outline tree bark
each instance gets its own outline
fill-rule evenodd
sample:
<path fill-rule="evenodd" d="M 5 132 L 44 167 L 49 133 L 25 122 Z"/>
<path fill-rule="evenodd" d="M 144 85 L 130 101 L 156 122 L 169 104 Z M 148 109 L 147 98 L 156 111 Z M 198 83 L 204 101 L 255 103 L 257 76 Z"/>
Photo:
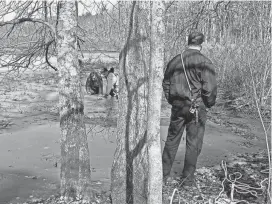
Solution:
<path fill-rule="evenodd" d="M 269 171 L 269 179 L 268 192 L 270 204 L 272 204 L 272 165 L 271 161 L 272 157 L 272 138 L 270 138 L 270 156 Z M 270 15 L 269 13 L 270 19 L 270 28 L 272 28 L 272 3 L 270 3 Z M 272 47 L 271 35 L 270 33 L 270 44 Z M 272 76 L 270 80 L 270 84 L 272 84 Z M 271 53 L 270 51 L 271 55 L 270 57 L 272 58 L 272 51 Z M 271 101 L 272 103 L 272 98 Z"/>
<path fill-rule="evenodd" d="M 148 117 L 147 122 L 148 154 L 148 160 L 149 164 L 148 173 L 148 204 L 162 204 L 162 161 L 160 131 L 160 115 L 161 111 L 162 89 L 163 72 L 164 64 L 164 48 L 165 30 L 165 26 L 163 21 L 165 12 L 165 8 L 162 1 L 152 1 L 151 20 L 151 49 L 150 64 L 148 80 L 149 83 L 148 88 L 148 102 L 147 113 Z"/>
<path fill-rule="evenodd" d="M 48 22 L 48 14 L 47 7 L 47 3 L 48 2 L 44 1 L 43 0 L 44 12 L 45 21 Z"/>
<path fill-rule="evenodd" d="M 133 1 L 130 19 L 128 37 L 125 45 L 120 54 L 120 59 L 119 64 L 120 74 L 119 85 L 120 83 L 119 106 L 119 115 L 117 125 L 117 148 L 114 157 L 111 178 L 111 195 L 113 204 L 143 204 L 147 203 L 147 194 L 148 188 L 147 177 L 148 179 L 147 140 L 146 127 L 147 121 L 146 117 L 147 99 L 147 69 L 149 56 L 150 44 L 147 35 L 148 24 L 149 19 L 145 19 L 147 18 L 149 10 L 145 8 L 148 2 Z"/>
<path fill-rule="evenodd" d="M 84 109 L 82 88 L 80 78 L 80 71 L 78 59 L 78 49 L 76 35 L 76 30 L 77 22 L 75 1 L 64 1 L 60 3 L 59 20 L 57 31 L 57 58 L 59 73 L 59 98 L 60 118 L 61 140 L 61 194 L 66 201 L 78 199 L 89 200 L 92 196 L 89 186 L 90 182 L 90 164 L 88 144 L 84 120 Z"/>

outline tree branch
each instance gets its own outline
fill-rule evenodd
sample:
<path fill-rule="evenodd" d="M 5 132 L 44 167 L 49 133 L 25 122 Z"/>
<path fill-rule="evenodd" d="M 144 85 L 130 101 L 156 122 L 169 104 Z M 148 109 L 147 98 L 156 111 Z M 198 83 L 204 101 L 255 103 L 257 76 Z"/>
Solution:
<path fill-rule="evenodd" d="M 172 3 L 171 1 L 165 10 L 165 14 L 169 8 L 176 2 L 174 1 L 172 1 Z"/>
<path fill-rule="evenodd" d="M 48 57 L 48 53 L 50 45 L 55 41 L 53 40 L 49 41 L 46 45 L 46 49 L 45 58 L 47 64 L 56 71 L 58 71 L 58 69 L 52 65 L 49 61 Z"/>
<path fill-rule="evenodd" d="M 7 25 L 8 25 L 12 24 L 10 25 L 20 24 L 26 22 L 40 23 L 45 25 L 51 29 L 54 34 L 56 33 L 56 31 L 54 27 L 50 24 L 49 23 L 38 19 L 28 18 L 19 18 L 21 19 L 16 19 L 9 21 L 4 22 L 0 22 L 0 27 Z"/>

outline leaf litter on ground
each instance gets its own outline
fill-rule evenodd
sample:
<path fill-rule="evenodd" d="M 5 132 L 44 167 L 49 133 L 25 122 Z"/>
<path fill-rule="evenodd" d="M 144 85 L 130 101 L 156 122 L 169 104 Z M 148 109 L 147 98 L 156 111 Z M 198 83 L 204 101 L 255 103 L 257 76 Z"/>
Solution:
<path fill-rule="evenodd" d="M 257 153 L 247 154 L 249 153 L 232 155 L 228 162 L 221 161 L 223 164 L 212 167 L 203 167 L 196 170 L 195 177 L 195 184 L 191 188 L 181 186 L 178 178 L 163 186 L 163 204 L 240 204 L 263 204 L 267 202 L 267 187 L 268 169 L 269 167 L 267 153 L 263 151 Z M 33 198 L 24 204 L 63 204 L 64 202 L 59 195 L 55 195 L 46 200 L 42 200 L 37 198 Z M 94 200 L 87 204 L 111 204 L 110 192 L 96 192 Z M 76 200 L 69 204 L 83 204 L 84 202 Z M 235 175 L 237 180 L 234 183 Z M 244 187 L 244 191 L 240 189 Z M 232 186 L 234 187 L 232 192 Z M 227 179 L 225 178 L 227 174 Z"/>
<path fill-rule="evenodd" d="M 172 203 L 173 204 L 221 204 L 228 203 L 236 204 L 240 203 L 253 204 L 263 204 L 267 202 L 268 196 L 267 198 L 268 169 L 269 167 L 267 153 L 265 151 L 251 154 L 240 154 L 234 155 L 230 158 L 228 163 L 222 162 L 222 166 L 208 167 L 210 168 L 204 167 L 196 170 L 195 177 L 195 184 L 191 187 L 182 187 L 178 178 L 171 183 L 163 186 L 163 190 L 164 204 Z"/>
<path fill-rule="evenodd" d="M 251 154 L 237 154 L 232 156 L 227 163 L 223 161 L 221 166 L 219 165 L 212 167 L 203 167 L 196 170 L 195 177 L 195 185 L 189 188 L 182 187 L 179 179 L 176 179 L 172 182 L 163 186 L 163 196 L 164 204 L 210 204 L 264 204 L 267 200 L 267 192 L 266 194 L 268 171 L 268 160 L 267 153 L 265 151 Z M 56 196 L 52 196 L 46 200 L 42 200 L 37 198 L 33 198 L 24 204 L 60 204 L 65 203 L 58 194 Z M 109 192 L 101 192 L 95 194 L 95 199 L 87 204 L 110 204 L 111 202 Z M 235 175 L 242 175 L 236 181 L 241 183 L 236 183 L 237 186 L 244 186 L 244 193 L 242 190 L 235 187 L 232 193 L 232 186 L 230 181 L 233 181 Z M 70 204 L 81 204 L 85 203 L 77 199 L 76 201 L 70 202 Z M 225 178 L 227 172 L 227 181 Z M 250 187 L 248 191 L 246 187 Z"/>

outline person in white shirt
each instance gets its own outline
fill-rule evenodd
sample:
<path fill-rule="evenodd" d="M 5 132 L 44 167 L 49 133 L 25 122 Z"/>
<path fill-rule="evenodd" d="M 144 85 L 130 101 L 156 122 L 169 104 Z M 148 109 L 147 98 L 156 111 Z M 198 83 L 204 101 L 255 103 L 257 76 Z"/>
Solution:
<path fill-rule="evenodd" d="M 111 68 L 108 73 L 107 80 L 107 84 L 106 93 L 105 97 L 108 97 L 110 94 L 112 97 L 116 96 L 115 89 L 116 89 L 116 85 L 119 85 L 117 84 L 118 79 L 116 75 L 114 73 L 114 68 Z"/>

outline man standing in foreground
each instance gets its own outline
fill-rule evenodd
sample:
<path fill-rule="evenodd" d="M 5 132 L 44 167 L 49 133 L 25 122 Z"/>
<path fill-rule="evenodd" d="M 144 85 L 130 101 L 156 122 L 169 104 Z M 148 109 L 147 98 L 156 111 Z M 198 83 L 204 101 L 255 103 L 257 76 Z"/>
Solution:
<path fill-rule="evenodd" d="M 172 105 L 171 114 L 171 120 L 165 145 L 162 157 L 164 182 L 171 182 L 170 172 L 179 146 L 184 129 L 186 126 L 186 149 L 184 167 L 181 178 L 184 186 L 191 186 L 194 182 L 194 173 L 196 169 L 197 159 L 201 151 L 202 147 L 205 128 L 207 110 L 205 109 L 212 107 L 215 103 L 217 92 L 216 74 L 212 63 L 209 59 L 200 53 L 204 39 L 204 34 L 197 32 L 192 32 L 188 38 L 188 48 L 183 53 L 176 56 L 168 63 L 164 76 L 163 83 L 163 88 L 167 101 Z"/>

